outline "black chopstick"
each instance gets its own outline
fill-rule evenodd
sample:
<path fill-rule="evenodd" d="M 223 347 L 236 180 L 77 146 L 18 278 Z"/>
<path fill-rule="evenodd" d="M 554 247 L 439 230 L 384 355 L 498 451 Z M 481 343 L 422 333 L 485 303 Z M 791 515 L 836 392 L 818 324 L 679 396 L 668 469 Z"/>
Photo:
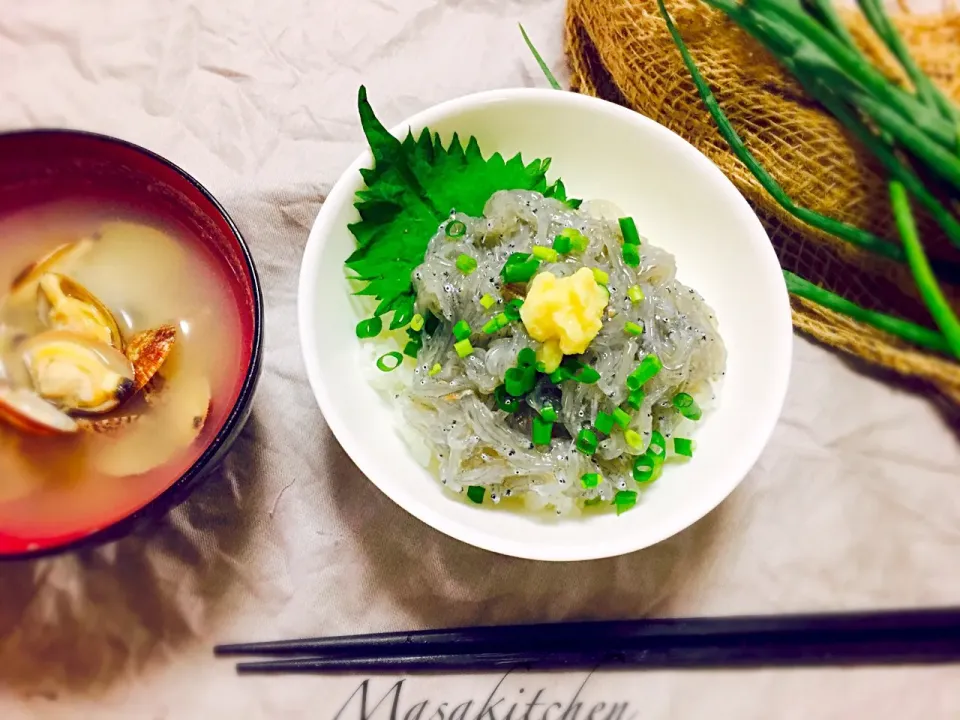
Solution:
<path fill-rule="evenodd" d="M 261 655 L 293 659 L 239 664 L 239 672 L 357 672 L 480 671 L 525 666 L 538 669 L 587 668 L 602 665 L 647 668 L 753 667 L 795 665 L 828 665 L 953 662 L 960 660 L 960 609 L 941 609 L 774 616 L 744 616 L 563 623 L 435 630 L 217 646 L 216 655 Z"/>
<path fill-rule="evenodd" d="M 572 622 L 417 631 L 221 645 L 214 649 L 216 655 L 306 656 L 339 657 L 374 655 L 448 654 L 470 652 L 507 652 L 603 649 L 608 647 L 645 648 L 660 645 L 702 644 L 706 641 L 749 643 L 763 641 L 795 642 L 800 639 L 817 639 L 821 641 L 960 639 L 960 609 L 938 608 L 934 609 L 821 614 L 767 615 L 691 618 L 673 618 L 613 621 Z"/>
<path fill-rule="evenodd" d="M 393 674 L 479 672 L 503 671 L 518 669 L 541 671 L 606 669 L 610 670 L 747 669 L 785 667 L 930 664 L 954 663 L 960 661 L 960 641 L 948 641 L 860 643 L 692 646 L 621 651 L 494 653 L 463 653 L 444 655 L 378 656 L 343 658 L 299 658 L 237 664 L 237 671 L 242 674 L 316 673 L 389 673 Z"/>

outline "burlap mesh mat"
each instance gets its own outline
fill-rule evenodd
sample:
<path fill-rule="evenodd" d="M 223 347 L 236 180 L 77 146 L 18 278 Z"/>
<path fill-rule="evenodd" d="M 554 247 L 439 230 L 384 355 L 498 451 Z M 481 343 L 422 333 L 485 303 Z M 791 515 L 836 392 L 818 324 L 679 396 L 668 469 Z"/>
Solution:
<path fill-rule="evenodd" d="M 572 73 L 572 89 L 629 106 L 677 132 L 707 155 L 735 184 L 758 213 L 774 243 L 783 267 L 869 308 L 889 312 L 929 326 L 932 321 L 918 296 L 908 267 L 861 250 L 801 223 L 779 207 L 726 145 L 698 95 L 653 0 L 569 0 L 565 43 Z M 811 101 L 762 48 L 736 26 L 698 0 L 667 0 L 667 6 L 697 63 L 728 117 L 751 151 L 797 203 L 898 241 L 888 204 L 884 173 L 870 157 L 828 114 Z M 912 348 L 894 337 L 808 301 L 793 298 L 794 325 L 820 341 L 937 390 L 956 405 L 960 405 L 960 365 L 946 357 Z M 960 13 L 949 12 L 934 16 L 900 15 L 894 19 L 922 68 L 954 98 L 960 100 Z M 850 11 L 846 16 L 855 38 L 892 73 L 897 71 L 861 16 Z M 960 257 L 928 218 L 919 216 L 924 241 L 931 256 L 958 261 Z M 958 306 L 960 286 L 946 288 Z"/>

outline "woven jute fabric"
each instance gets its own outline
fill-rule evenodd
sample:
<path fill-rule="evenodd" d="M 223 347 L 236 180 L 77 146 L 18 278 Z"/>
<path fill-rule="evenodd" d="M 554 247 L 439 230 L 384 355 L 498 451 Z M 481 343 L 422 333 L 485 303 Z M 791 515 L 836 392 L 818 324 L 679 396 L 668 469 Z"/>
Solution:
<path fill-rule="evenodd" d="M 569 0 L 566 28 L 566 46 L 573 90 L 605 98 L 638 111 L 678 133 L 708 156 L 734 183 L 758 213 L 771 238 L 783 267 L 866 307 L 932 325 L 908 268 L 809 227 L 781 208 L 730 150 L 701 100 L 653 0 Z M 889 204 L 885 173 L 862 146 L 784 72 L 769 53 L 733 23 L 698 0 L 667 0 L 667 7 L 718 102 L 750 150 L 797 204 L 899 242 Z M 916 381 L 960 406 L 960 364 L 947 357 L 917 349 L 892 336 L 806 300 L 793 298 L 794 326 L 821 342 Z M 953 98 L 960 100 L 960 13 L 949 11 L 935 15 L 897 14 L 894 19 L 919 65 Z M 899 70 L 860 15 L 850 10 L 844 16 L 855 39 L 886 72 L 897 78 Z M 957 263 L 960 257 L 931 220 L 918 210 L 918 219 L 924 243 L 932 257 Z M 960 307 L 960 285 L 944 285 L 955 307 Z"/>

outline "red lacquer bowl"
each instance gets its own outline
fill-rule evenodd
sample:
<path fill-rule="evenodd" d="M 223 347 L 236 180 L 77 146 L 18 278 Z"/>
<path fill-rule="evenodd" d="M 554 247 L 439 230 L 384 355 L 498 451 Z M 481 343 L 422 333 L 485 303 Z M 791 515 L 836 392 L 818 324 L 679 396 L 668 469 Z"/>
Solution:
<path fill-rule="evenodd" d="M 236 350 L 237 366 L 223 369 L 234 376 L 226 386 L 232 389 L 212 405 L 210 421 L 199 439 L 202 453 L 185 472 L 163 479 L 155 490 L 105 514 L 95 522 L 33 531 L 0 527 L 0 559 L 35 557 L 120 538 L 141 522 L 160 516 L 183 500 L 205 475 L 222 460 L 248 418 L 261 369 L 263 328 L 263 303 L 257 274 L 249 249 L 226 211 L 204 187 L 180 168 L 148 150 L 114 138 L 83 132 L 64 130 L 37 130 L 0 134 L 0 218 L 40 205 L 62 200 L 103 201 L 182 229 L 203 247 L 208 261 L 211 257 L 239 312 L 239 346 Z"/>

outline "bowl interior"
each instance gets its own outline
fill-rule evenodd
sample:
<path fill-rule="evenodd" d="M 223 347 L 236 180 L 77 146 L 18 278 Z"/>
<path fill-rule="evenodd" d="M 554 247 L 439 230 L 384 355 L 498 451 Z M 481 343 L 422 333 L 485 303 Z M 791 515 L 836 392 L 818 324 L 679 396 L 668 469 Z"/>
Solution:
<path fill-rule="evenodd" d="M 353 330 L 358 317 L 350 301 L 342 263 L 355 246 L 346 224 L 356 219 L 352 195 L 363 185 L 357 169 L 372 162 L 365 154 L 344 174 L 324 205 L 311 232 L 301 276 L 300 312 L 302 341 L 310 381 L 332 431 L 361 470 L 394 501 L 425 522 L 458 539 L 499 553 L 544 560 L 579 560 L 615 555 L 649 546 L 689 526 L 721 502 L 741 480 L 759 456 L 778 417 L 786 391 L 792 344 L 789 303 L 779 266 L 763 228 L 743 197 L 712 163 L 678 136 L 643 116 L 599 100 L 557 91 L 509 90 L 470 96 L 429 109 L 395 130 L 428 126 L 448 141 L 453 132 L 476 136 L 484 153 L 553 158 L 549 179 L 562 177 L 571 197 L 610 199 L 635 218 L 641 234 L 676 255 L 680 280 L 699 291 L 716 312 L 730 358 L 717 409 L 706 415 L 696 434 L 697 454 L 687 465 L 673 465 L 628 514 L 557 520 L 474 506 L 453 499 L 413 458 L 395 430 L 396 414 L 368 384 L 359 366 L 361 351 Z"/>
<path fill-rule="evenodd" d="M 64 203 L 110 207 L 112 219 L 135 219 L 173 229 L 185 242 L 189 256 L 202 260 L 237 313 L 236 347 L 227 352 L 221 393 L 215 392 L 209 415 L 201 435 L 177 469 L 131 479 L 123 491 L 81 517 L 59 520 L 33 518 L 31 514 L 38 500 L 55 502 L 43 494 L 68 490 L 39 487 L 12 501 L 3 511 L 8 520 L 0 523 L 0 556 L 49 551 L 105 530 L 141 511 L 181 479 L 198 473 L 222 442 L 253 371 L 260 324 L 260 305 L 257 281 L 247 250 L 226 213 L 196 181 L 159 157 L 133 145 L 101 136 L 69 131 L 32 131 L 0 135 L 0 220 L 27 216 L 36 209 Z M 52 248 L 38 247 L 36 258 Z M 0 237 L 0 257 L 5 246 Z"/>

